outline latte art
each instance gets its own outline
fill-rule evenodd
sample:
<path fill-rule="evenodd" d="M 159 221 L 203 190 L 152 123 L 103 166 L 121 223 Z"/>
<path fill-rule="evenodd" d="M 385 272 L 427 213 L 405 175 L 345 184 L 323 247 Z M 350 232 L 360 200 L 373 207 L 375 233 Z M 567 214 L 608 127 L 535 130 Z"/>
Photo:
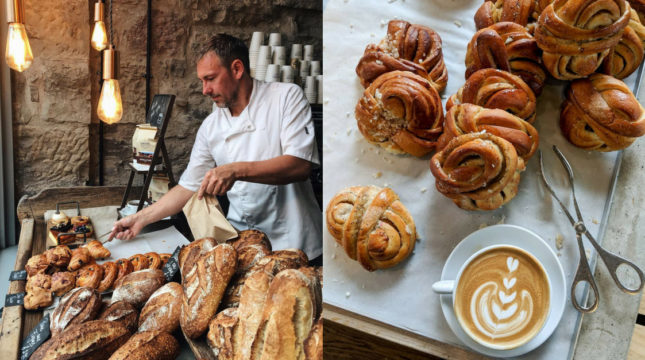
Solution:
<path fill-rule="evenodd" d="M 501 349 L 514 348 L 528 341 L 539 332 L 548 314 L 549 304 L 549 287 L 546 275 L 540 264 L 530 255 L 516 248 L 510 247 L 498 247 L 485 252 L 476 257 L 466 268 L 461 275 L 455 296 L 455 311 L 466 332 L 475 340 L 485 345 Z"/>

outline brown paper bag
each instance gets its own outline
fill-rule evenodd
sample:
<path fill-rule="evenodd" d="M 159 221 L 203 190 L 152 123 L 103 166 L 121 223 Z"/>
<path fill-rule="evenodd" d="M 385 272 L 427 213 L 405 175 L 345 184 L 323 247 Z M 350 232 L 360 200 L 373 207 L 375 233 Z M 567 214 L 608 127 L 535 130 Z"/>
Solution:
<path fill-rule="evenodd" d="M 199 200 L 196 192 L 188 201 L 183 208 L 183 210 L 195 240 L 207 237 L 215 238 L 218 243 L 222 243 L 238 236 L 236 229 L 227 221 L 216 197 L 211 195 L 204 195 L 203 199 Z"/>

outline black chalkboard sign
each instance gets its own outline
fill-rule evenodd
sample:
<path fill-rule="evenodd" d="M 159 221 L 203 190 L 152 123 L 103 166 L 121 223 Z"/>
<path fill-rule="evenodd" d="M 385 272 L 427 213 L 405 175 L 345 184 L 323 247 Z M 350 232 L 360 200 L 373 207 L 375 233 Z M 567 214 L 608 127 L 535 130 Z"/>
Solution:
<path fill-rule="evenodd" d="M 163 124 L 170 114 L 169 113 L 171 110 L 171 101 L 174 100 L 174 95 L 159 94 L 154 96 L 148 112 L 146 123 L 161 129 Z"/>
<path fill-rule="evenodd" d="M 23 292 L 24 293 L 7 294 L 5 300 L 5 307 L 22 305 L 24 302 L 25 293 Z"/>
<path fill-rule="evenodd" d="M 0 307 L 0 320 L 2 318 L 3 314 L 4 307 Z"/>
<path fill-rule="evenodd" d="M 27 278 L 27 274 L 26 270 L 20 270 L 18 271 L 12 271 L 10 275 L 9 280 L 10 281 L 26 280 Z"/>
<path fill-rule="evenodd" d="M 22 343 L 20 360 L 28 360 L 31 356 L 40 346 L 44 342 L 51 337 L 50 328 L 50 316 L 46 315 L 29 334 Z"/>
<path fill-rule="evenodd" d="M 164 266 L 162 270 L 168 282 L 172 281 L 175 276 L 179 270 L 178 257 L 181 247 L 178 246 L 175 250 L 172 255 Z"/>

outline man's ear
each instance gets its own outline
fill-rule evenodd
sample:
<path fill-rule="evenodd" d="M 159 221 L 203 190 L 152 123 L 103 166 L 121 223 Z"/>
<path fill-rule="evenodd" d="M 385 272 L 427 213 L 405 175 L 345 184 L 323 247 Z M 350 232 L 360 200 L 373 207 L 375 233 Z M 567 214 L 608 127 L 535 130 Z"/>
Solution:
<path fill-rule="evenodd" d="M 230 68 L 234 78 L 239 80 L 240 79 L 241 79 L 245 71 L 244 66 L 241 60 L 237 59 L 236 59 L 232 61 Z"/>

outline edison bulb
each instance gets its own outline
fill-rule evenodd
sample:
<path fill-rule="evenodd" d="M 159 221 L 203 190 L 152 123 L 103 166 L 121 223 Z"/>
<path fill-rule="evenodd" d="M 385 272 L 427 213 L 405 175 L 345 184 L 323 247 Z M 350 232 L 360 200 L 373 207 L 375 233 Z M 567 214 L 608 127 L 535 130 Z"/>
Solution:
<path fill-rule="evenodd" d="M 98 105 L 98 117 L 103 121 L 109 124 L 115 123 L 121 120 L 123 110 L 122 109 L 122 102 L 118 80 L 114 79 L 104 79 Z"/>
<path fill-rule="evenodd" d="M 108 46 L 108 42 L 105 24 L 103 21 L 96 21 L 93 30 L 91 40 L 91 44 L 93 48 L 99 51 L 103 50 Z"/>
<path fill-rule="evenodd" d="M 6 47 L 6 62 L 10 68 L 20 72 L 24 71 L 32 64 L 33 56 L 25 28 L 24 24 L 20 23 L 9 23 Z"/>

